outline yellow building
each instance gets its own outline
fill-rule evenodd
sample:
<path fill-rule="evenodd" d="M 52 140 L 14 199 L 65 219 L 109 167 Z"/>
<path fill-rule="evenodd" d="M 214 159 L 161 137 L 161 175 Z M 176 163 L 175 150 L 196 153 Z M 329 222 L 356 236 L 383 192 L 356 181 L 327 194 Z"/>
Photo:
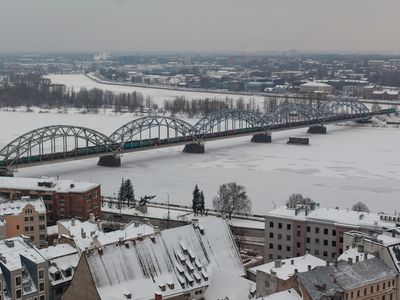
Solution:
<path fill-rule="evenodd" d="M 22 235 L 29 237 L 35 246 L 40 247 L 46 246 L 47 233 L 46 216 L 46 209 L 42 198 L 37 198 L 23 197 L 19 200 L 8 201 L 0 201 L 0 219 L 4 222 L 3 232 L 6 238 L 16 237 Z"/>

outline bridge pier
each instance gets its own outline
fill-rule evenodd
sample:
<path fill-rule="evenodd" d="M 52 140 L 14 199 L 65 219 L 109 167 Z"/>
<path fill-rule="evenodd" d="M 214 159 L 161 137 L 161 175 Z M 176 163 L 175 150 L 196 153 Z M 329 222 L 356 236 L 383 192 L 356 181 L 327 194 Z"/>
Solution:
<path fill-rule="evenodd" d="M 205 153 L 205 147 L 203 143 L 190 143 L 186 144 L 183 150 L 183 152 L 187 153 L 191 153 L 200 154 Z"/>
<path fill-rule="evenodd" d="M 269 132 L 265 133 L 254 134 L 251 139 L 251 142 L 256 143 L 271 143 L 272 138 L 271 137 L 271 133 Z"/>
<path fill-rule="evenodd" d="M 307 132 L 307 133 L 316 134 L 326 134 L 327 132 L 327 128 L 323 125 L 316 125 L 314 126 L 310 126 Z"/>
<path fill-rule="evenodd" d="M 121 167 L 121 160 L 119 156 L 115 155 L 106 155 L 100 157 L 97 165 L 99 166 L 112 167 Z"/>

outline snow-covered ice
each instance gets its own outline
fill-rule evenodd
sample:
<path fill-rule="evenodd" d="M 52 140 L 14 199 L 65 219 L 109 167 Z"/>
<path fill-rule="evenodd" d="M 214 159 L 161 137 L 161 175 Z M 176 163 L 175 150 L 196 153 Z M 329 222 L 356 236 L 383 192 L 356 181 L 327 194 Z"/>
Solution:
<path fill-rule="evenodd" d="M 137 195 L 157 194 L 156 201 L 166 201 L 169 192 L 171 203 L 190 205 L 192 191 L 195 183 L 205 192 L 207 206 L 210 206 L 220 184 L 230 181 L 236 181 L 246 187 L 253 204 L 253 212 L 262 213 L 282 205 L 291 193 L 298 192 L 321 203 L 321 206 L 348 208 L 358 201 L 364 201 L 372 211 L 393 213 L 399 210 L 398 201 L 400 194 L 400 161 L 399 156 L 400 128 L 378 128 L 339 126 L 328 126 L 328 135 L 310 135 L 310 146 L 286 145 L 289 136 L 306 134 L 306 129 L 279 132 L 273 133 L 273 144 L 254 144 L 249 142 L 250 137 L 242 137 L 206 143 L 206 154 L 198 155 L 182 153 L 182 146 L 125 154 L 122 158 L 122 168 L 106 168 L 97 166 L 97 159 L 92 159 L 21 169 L 15 175 L 19 177 L 56 176 L 66 179 L 74 179 L 98 183 L 102 184 L 103 195 L 112 195 L 117 192 L 122 178 L 131 178 Z M 71 124 L 90 127 L 108 134 L 120 126 L 133 119 L 133 115 L 96 115 L 12 112 L 0 111 L 0 147 L 29 130 L 51 124 Z"/>

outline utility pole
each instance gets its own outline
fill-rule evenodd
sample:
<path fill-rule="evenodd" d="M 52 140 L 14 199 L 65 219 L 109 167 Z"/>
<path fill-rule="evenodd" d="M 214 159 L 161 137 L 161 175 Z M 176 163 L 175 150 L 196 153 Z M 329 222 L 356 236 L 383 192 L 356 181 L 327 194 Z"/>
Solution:
<path fill-rule="evenodd" d="M 170 214 L 169 199 L 169 193 L 165 193 L 167 194 L 167 230 L 169 227 Z"/>

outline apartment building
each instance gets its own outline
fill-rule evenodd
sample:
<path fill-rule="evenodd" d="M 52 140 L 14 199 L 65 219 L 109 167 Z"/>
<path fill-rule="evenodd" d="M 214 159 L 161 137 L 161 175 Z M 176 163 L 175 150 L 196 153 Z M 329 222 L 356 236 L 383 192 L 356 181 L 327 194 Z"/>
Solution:
<path fill-rule="evenodd" d="M 8 200 L 0 199 L 0 220 L 2 220 L 4 227 L 5 238 L 16 237 L 22 235 L 29 237 L 35 246 L 40 247 L 46 246 L 47 233 L 46 210 L 43 200 L 40 198 L 23 197 L 18 200 Z"/>
<path fill-rule="evenodd" d="M 395 222 L 383 219 L 379 214 L 351 211 L 353 210 L 342 210 L 338 208 L 323 208 L 317 203 L 310 201 L 301 203 L 288 204 L 271 211 L 266 214 L 265 233 L 265 262 L 282 259 L 301 256 L 309 253 L 325 260 L 332 261 L 336 259 L 339 255 L 343 253 L 343 234 L 348 231 L 355 230 L 366 232 L 380 232 L 383 230 L 393 228 L 396 226 Z"/>
<path fill-rule="evenodd" d="M 366 260 L 354 263 L 350 259 L 349 262 L 341 261 L 329 266 L 319 267 L 304 273 L 298 273 L 297 290 L 302 291 L 304 300 L 337 299 L 349 300 L 356 299 L 366 299 L 393 300 L 397 299 L 398 284 L 397 281 L 397 274 L 390 269 L 380 258 L 372 258 Z"/>
<path fill-rule="evenodd" d="M 87 220 L 91 213 L 98 219 L 101 213 L 101 202 L 100 185 L 93 183 L 69 180 L 63 180 L 55 178 L 28 178 L 6 177 L 0 177 L 0 196 L 11 200 L 20 198 L 23 196 L 42 197 L 46 206 L 47 212 L 47 220 L 50 225 L 55 224 L 57 220 L 75 217 L 83 220 Z"/>
<path fill-rule="evenodd" d="M 41 300 L 48 300 L 48 264 L 45 258 L 41 255 L 39 251 L 32 243 L 28 237 L 17 237 L 0 241 L 0 267 L 1 271 L 0 278 L 0 298 L 5 299 L 18 300 L 22 299 Z"/>

